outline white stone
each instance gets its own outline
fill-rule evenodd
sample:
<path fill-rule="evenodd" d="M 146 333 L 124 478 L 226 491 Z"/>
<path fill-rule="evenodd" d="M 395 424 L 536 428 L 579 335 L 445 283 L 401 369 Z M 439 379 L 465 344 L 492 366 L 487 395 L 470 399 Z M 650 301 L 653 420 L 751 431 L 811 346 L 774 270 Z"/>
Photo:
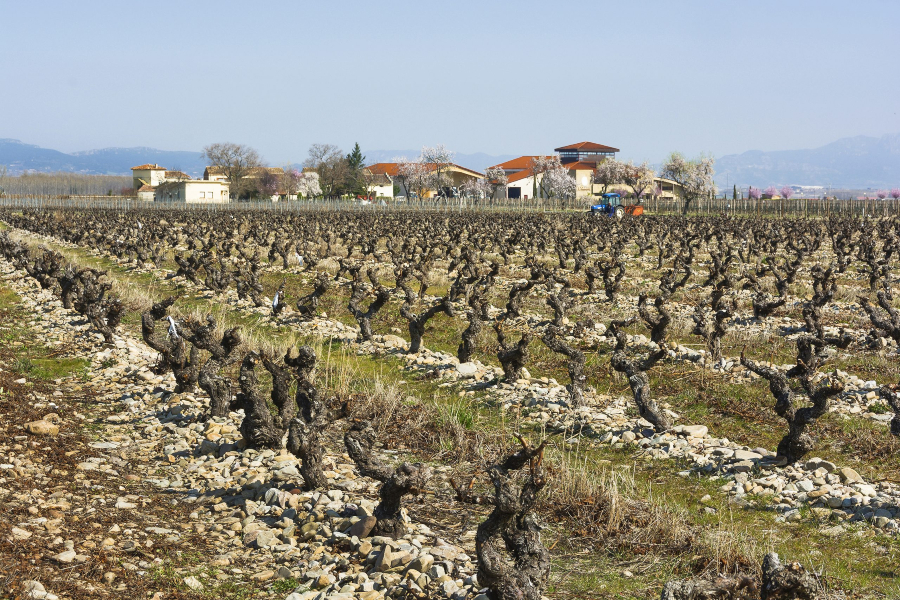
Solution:
<path fill-rule="evenodd" d="M 74 550 L 66 550 L 52 557 L 58 562 L 65 563 L 71 563 L 75 558 L 77 554 Z"/>
<path fill-rule="evenodd" d="M 856 483 L 851 486 L 863 495 L 871 498 L 876 497 L 877 493 L 875 489 L 872 485 Z"/>
<path fill-rule="evenodd" d="M 672 433 L 687 435 L 685 436 L 701 438 L 706 437 L 708 433 L 708 428 L 704 425 L 679 425 L 672 429 Z"/>
<path fill-rule="evenodd" d="M 475 375 L 478 371 L 478 367 L 474 363 L 470 362 L 462 363 L 458 364 L 456 368 L 458 374 L 462 377 L 471 377 Z"/>
<path fill-rule="evenodd" d="M 188 586 L 191 590 L 198 591 L 203 589 L 204 585 L 194 576 L 188 576 L 183 579 L 184 584 Z"/>
<path fill-rule="evenodd" d="M 755 452 L 740 450 L 735 450 L 734 455 L 735 458 L 742 461 L 747 460 L 757 460 L 763 457 L 759 454 Z"/>

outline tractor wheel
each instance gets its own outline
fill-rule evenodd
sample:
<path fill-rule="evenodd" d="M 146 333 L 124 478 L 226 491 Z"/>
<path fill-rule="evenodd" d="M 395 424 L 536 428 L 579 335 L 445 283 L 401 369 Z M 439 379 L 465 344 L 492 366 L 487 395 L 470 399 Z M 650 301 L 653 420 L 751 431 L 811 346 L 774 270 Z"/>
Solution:
<path fill-rule="evenodd" d="M 615 208 L 614 215 L 616 219 L 621 219 L 624 217 L 625 211 L 623 207 L 620 206 Z"/>

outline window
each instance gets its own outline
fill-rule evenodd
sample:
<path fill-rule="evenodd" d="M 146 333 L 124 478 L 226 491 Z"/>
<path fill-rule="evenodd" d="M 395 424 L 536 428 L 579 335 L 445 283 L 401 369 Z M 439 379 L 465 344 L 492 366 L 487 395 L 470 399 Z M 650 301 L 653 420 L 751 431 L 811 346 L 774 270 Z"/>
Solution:
<path fill-rule="evenodd" d="M 205 192 L 201 191 L 200 193 L 200 197 L 201 199 L 205 199 Z"/>

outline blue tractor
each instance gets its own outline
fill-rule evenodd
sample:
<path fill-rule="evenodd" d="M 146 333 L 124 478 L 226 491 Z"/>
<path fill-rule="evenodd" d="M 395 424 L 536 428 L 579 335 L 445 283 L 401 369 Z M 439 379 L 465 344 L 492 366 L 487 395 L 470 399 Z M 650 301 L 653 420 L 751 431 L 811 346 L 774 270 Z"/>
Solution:
<path fill-rule="evenodd" d="M 643 206 L 639 205 L 623 205 L 620 193 L 605 193 L 601 195 L 601 204 L 591 205 L 590 210 L 592 214 L 602 214 L 619 219 L 623 218 L 626 214 L 638 216 L 643 214 Z"/>

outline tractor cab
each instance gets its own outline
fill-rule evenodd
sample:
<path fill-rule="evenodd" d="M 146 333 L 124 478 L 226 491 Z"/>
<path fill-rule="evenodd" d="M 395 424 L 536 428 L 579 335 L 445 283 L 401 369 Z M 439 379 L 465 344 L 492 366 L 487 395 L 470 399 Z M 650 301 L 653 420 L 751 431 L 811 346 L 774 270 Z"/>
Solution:
<path fill-rule="evenodd" d="M 602 214 L 619 219 L 623 218 L 625 214 L 630 214 L 635 216 L 643 214 L 643 207 L 639 205 L 635 205 L 623 206 L 620 193 L 605 193 L 600 196 L 601 203 L 591 206 L 590 210 L 592 214 Z"/>
<path fill-rule="evenodd" d="M 590 207 L 591 212 L 595 214 L 603 214 L 620 218 L 624 215 L 624 209 L 621 205 L 621 196 L 617 193 L 605 193 L 600 196 L 602 202 Z"/>

